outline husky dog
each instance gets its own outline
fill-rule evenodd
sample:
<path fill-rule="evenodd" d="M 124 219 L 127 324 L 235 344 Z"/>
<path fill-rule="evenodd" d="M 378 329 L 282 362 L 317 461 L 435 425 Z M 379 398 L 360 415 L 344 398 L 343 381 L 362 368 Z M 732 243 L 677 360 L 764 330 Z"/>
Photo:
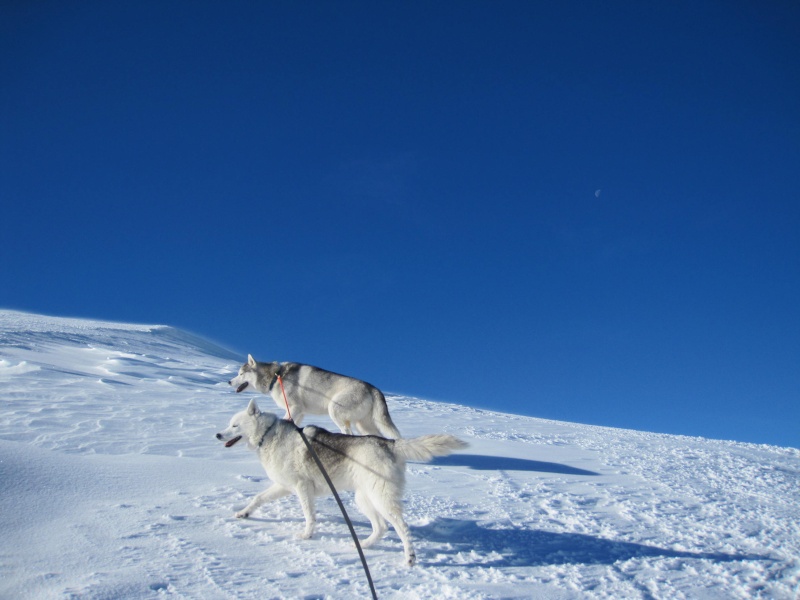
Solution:
<path fill-rule="evenodd" d="M 307 426 L 303 431 L 323 464 L 337 490 L 354 490 L 356 505 L 372 524 L 372 533 L 361 545 L 366 548 L 380 540 L 387 531 L 387 521 L 395 528 L 403 544 L 406 564 L 412 566 L 416 559 L 407 525 L 403 518 L 402 498 L 405 481 L 406 460 L 425 461 L 467 447 L 466 443 L 453 436 L 444 434 L 425 435 L 417 438 L 392 440 L 376 436 L 355 436 L 331 432 L 315 426 Z M 267 474 L 274 483 L 264 491 L 256 495 L 244 509 L 235 513 L 236 518 L 247 518 L 264 503 L 294 493 L 299 499 L 305 518 L 305 529 L 296 537 L 308 540 L 313 534 L 316 522 L 314 497 L 329 494 L 329 487 L 293 423 L 280 419 L 274 414 L 260 411 L 254 399 L 247 408 L 233 416 L 228 427 L 215 436 L 229 447 L 244 439 L 248 446 L 256 451 Z"/>
<path fill-rule="evenodd" d="M 279 408 L 286 408 L 286 401 L 276 379 L 280 376 L 284 384 L 289 407 L 283 418 L 292 420 L 299 426 L 305 414 L 328 414 L 343 434 L 351 434 L 354 425 L 361 434 L 374 435 L 395 439 L 402 437 L 390 417 L 385 398 L 382 392 L 370 384 L 360 380 L 334 373 L 312 366 L 289 362 L 257 362 L 248 354 L 248 360 L 239 370 L 238 375 L 228 382 L 238 393 L 250 387 L 259 392 L 271 395 Z"/>

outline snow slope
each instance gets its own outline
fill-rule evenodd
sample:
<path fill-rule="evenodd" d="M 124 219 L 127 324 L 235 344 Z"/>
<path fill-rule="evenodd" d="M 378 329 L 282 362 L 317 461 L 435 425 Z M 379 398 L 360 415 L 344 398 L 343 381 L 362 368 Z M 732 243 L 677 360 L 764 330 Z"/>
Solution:
<path fill-rule="evenodd" d="M 232 513 L 268 483 L 253 453 L 240 446 L 225 450 L 213 437 L 252 396 L 235 394 L 226 383 L 242 359 L 207 342 L 167 327 L 91 322 L 0 310 L 0 598 L 273 598 L 370 597 L 368 586 L 352 540 L 332 498 L 320 499 L 318 532 L 313 540 L 295 541 L 304 521 L 294 497 L 263 507 L 253 520 L 235 520 Z M 419 561 L 413 569 L 402 567 L 402 547 L 393 529 L 380 544 L 364 551 L 380 598 L 797 598 L 800 593 L 800 452 L 796 450 L 556 422 L 389 395 L 391 415 L 405 436 L 441 431 L 456 434 L 472 444 L 467 451 L 426 464 L 409 464 L 406 509 Z M 351 493 L 341 494 L 362 538 L 369 533 L 367 520 L 354 508 Z M 279 411 L 267 397 L 260 397 L 262 409 Z M 313 417 L 312 421 L 332 428 L 327 418 Z"/>

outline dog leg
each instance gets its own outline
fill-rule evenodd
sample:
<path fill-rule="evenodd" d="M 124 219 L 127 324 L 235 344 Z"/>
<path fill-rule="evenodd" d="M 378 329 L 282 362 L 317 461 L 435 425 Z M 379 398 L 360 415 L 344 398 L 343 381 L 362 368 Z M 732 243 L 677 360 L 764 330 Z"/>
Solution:
<path fill-rule="evenodd" d="M 336 398 L 333 398 L 328 407 L 328 413 L 331 419 L 339 428 L 341 433 L 352 435 L 351 421 L 338 414 L 339 407 Z"/>
<path fill-rule="evenodd" d="M 255 510 L 266 502 L 285 496 L 291 493 L 291 491 L 277 484 L 274 484 L 264 491 L 256 495 L 244 509 L 235 513 L 235 518 L 248 518 L 253 512 Z"/>
<path fill-rule="evenodd" d="M 373 529 L 372 534 L 364 541 L 361 544 L 363 548 L 367 548 L 371 546 L 381 539 L 385 534 L 388 528 L 386 522 L 377 511 L 367 496 L 367 495 L 360 491 L 356 491 L 355 496 L 356 504 L 361 512 L 369 519 Z"/>
<path fill-rule="evenodd" d="M 416 561 L 416 556 L 410 540 L 410 533 L 408 527 L 403 518 L 401 513 L 396 513 L 391 515 L 387 515 L 387 519 L 397 532 L 404 546 L 405 559 L 406 565 L 410 567 L 414 565 Z"/>
<path fill-rule="evenodd" d="M 304 412 L 298 407 L 291 407 L 291 419 L 295 425 L 300 426 L 301 423 L 304 417 Z M 288 412 L 284 418 L 286 420 L 290 420 L 290 416 Z"/>
<path fill-rule="evenodd" d="M 392 490 L 384 489 L 383 492 L 371 498 L 375 507 L 386 520 L 390 523 L 397 533 L 403 543 L 405 556 L 405 561 L 407 566 L 413 566 L 416 561 L 416 555 L 411 543 L 410 534 L 408 527 L 402 515 L 402 511 L 401 490 Z"/>
<path fill-rule="evenodd" d="M 309 539 L 313 535 L 316 523 L 314 501 L 310 486 L 302 484 L 296 488 L 296 494 L 300 502 L 304 515 L 306 523 L 304 531 L 296 536 L 299 539 Z"/>

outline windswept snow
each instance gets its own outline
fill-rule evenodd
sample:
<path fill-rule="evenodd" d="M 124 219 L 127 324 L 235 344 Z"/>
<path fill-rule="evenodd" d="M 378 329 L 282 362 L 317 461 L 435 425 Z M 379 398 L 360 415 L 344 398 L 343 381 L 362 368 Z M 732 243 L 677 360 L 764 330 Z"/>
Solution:
<path fill-rule="evenodd" d="M 232 513 L 269 483 L 254 454 L 242 447 L 225 449 L 213 437 L 253 395 L 237 395 L 225 384 L 243 359 L 201 339 L 168 327 L 94 322 L 0 311 L 0 598 L 273 598 L 370 597 L 368 585 L 351 538 L 332 497 L 318 501 L 318 532 L 312 541 L 295 540 L 304 523 L 297 500 L 290 497 L 263 507 L 252 520 L 235 520 Z M 428 464 L 409 464 L 405 509 L 419 561 L 411 570 L 402 565 L 402 547 L 394 531 L 365 553 L 380 598 L 797 598 L 800 594 L 800 454 L 798 450 L 556 422 L 389 395 L 391 415 L 405 436 L 447 431 L 471 443 L 470 449 Z M 362 539 L 369 534 L 368 522 L 355 508 L 350 493 L 341 494 Z M 262 409 L 279 411 L 268 397 L 259 396 Z M 334 427 L 327 419 L 316 417 L 308 421 Z"/>

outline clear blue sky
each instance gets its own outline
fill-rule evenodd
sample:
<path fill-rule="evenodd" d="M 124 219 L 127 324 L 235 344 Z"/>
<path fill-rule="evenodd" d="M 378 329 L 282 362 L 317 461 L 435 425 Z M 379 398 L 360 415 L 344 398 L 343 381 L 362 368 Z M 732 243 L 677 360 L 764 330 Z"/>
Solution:
<path fill-rule="evenodd" d="M 46 314 L 168 324 L 189 330 L 262 360 L 296 360 L 361 377 L 388 391 L 543 417 L 639 429 L 800 446 L 800 43 L 800 6 L 795 2 L 696 1 L 638 2 L 231 2 L 3 2 L 0 8 L 0 306 Z"/>

